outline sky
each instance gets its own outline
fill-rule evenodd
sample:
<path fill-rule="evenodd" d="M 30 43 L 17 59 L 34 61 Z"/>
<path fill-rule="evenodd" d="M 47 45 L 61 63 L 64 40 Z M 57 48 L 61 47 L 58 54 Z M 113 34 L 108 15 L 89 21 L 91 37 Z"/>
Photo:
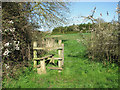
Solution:
<path fill-rule="evenodd" d="M 96 11 L 94 15 L 95 20 L 96 19 L 98 18 L 102 18 L 107 22 L 109 22 L 113 20 L 113 19 L 118 21 L 118 14 L 116 13 L 117 9 L 116 10 L 118 2 L 70 2 L 70 7 L 69 5 L 70 12 L 67 18 L 69 23 L 65 25 L 62 26 L 67 26 L 75 24 L 75 25 L 77 24 L 81 24 L 83 20 L 84 19 L 79 16 L 87 16 L 92 14 L 92 9 L 93 11 L 94 7 L 96 7 Z M 55 27 L 50 28 L 52 29 L 44 28 L 40 30 L 46 30 L 44 31 L 48 30 L 51 30 Z M 108 11 L 109 15 L 107 15 L 107 11 Z M 99 14 L 102 13 L 102 16 Z M 59 26 L 54 26 L 57 27 Z M 87 21 L 86 23 L 88 23 Z"/>
<path fill-rule="evenodd" d="M 94 18 L 99 18 L 99 17 L 104 19 L 106 22 L 110 22 L 111 20 L 115 18 L 115 20 L 118 20 L 118 16 L 116 12 L 115 13 L 117 5 L 119 3 L 115 2 L 72 2 L 70 6 L 69 5 L 70 10 L 71 14 L 70 12 L 70 17 L 69 17 L 71 20 L 69 24 L 71 25 L 74 24 L 78 24 L 82 23 L 83 19 L 84 18 L 80 18 L 80 16 L 87 16 L 92 14 L 92 9 L 93 11 L 94 7 L 96 7 L 96 11 L 94 15 Z M 109 14 L 107 17 L 107 12 L 107 10 Z M 99 14 L 102 13 L 102 16 Z"/>
<path fill-rule="evenodd" d="M 118 20 L 120 24 L 120 12 L 119 14 L 119 19 Z M 120 0 L 118 4 L 119 6 L 120 8 Z"/>

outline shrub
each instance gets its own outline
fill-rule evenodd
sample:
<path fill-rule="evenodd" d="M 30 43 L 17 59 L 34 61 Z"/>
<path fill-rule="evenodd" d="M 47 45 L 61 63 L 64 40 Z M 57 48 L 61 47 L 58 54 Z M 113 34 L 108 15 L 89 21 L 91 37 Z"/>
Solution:
<path fill-rule="evenodd" d="M 93 28 L 91 30 L 91 34 L 90 38 L 84 37 L 84 41 L 85 39 L 87 43 L 83 43 L 86 45 L 88 51 L 87 53 L 89 58 L 92 58 L 93 60 L 97 60 L 106 62 L 107 61 L 111 63 L 115 62 L 119 62 L 118 59 L 118 28 L 119 24 L 115 22 L 108 23 L 106 22 L 102 22 L 102 23 L 97 21 L 97 23 L 93 24 Z"/>

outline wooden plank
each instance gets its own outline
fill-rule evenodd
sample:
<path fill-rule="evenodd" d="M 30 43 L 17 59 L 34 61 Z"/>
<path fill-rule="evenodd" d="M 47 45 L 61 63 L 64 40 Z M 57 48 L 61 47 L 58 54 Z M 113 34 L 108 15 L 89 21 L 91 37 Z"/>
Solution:
<path fill-rule="evenodd" d="M 35 67 L 39 68 L 41 67 L 41 66 L 40 64 Z"/>
<path fill-rule="evenodd" d="M 51 57 L 52 59 L 52 56 L 55 56 L 53 55 L 49 55 L 41 58 L 46 59 L 47 59 Z"/>
<path fill-rule="evenodd" d="M 58 70 L 62 70 L 62 68 L 56 67 L 48 67 L 48 69 L 53 69 Z"/>
<path fill-rule="evenodd" d="M 59 40 L 58 43 L 60 46 L 62 42 L 62 40 Z"/>
<path fill-rule="evenodd" d="M 55 55 L 49 55 L 47 56 L 41 58 L 46 58 L 54 56 Z"/>
<path fill-rule="evenodd" d="M 34 47 L 33 49 L 37 50 L 41 50 L 50 49 L 59 49 L 57 50 L 61 49 L 62 51 L 63 47 L 59 46 L 60 47 Z"/>
<path fill-rule="evenodd" d="M 59 58 L 62 58 L 62 50 L 59 49 L 58 52 Z M 58 63 L 58 67 L 61 68 L 62 66 L 62 60 L 59 60 Z M 59 40 L 58 44 L 60 45 L 58 46 L 61 46 L 62 40 Z M 57 71 L 60 72 L 61 72 L 61 70 Z"/>
<path fill-rule="evenodd" d="M 33 52 L 33 58 L 38 58 L 37 57 L 37 51 L 35 49 Z M 37 47 L 37 42 L 35 40 L 33 43 L 33 47 Z M 37 63 L 37 61 L 34 61 L 34 67 L 36 67 Z M 34 60 L 35 59 L 33 59 L 33 60 Z"/>
<path fill-rule="evenodd" d="M 52 56 L 55 56 L 53 55 L 49 55 L 44 57 L 38 58 L 33 58 L 34 60 L 38 60 L 39 61 L 45 59 L 47 59 L 51 57 L 52 59 Z"/>
<path fill-rule="evenodd" d="M 55 63 L 55 61 L 53 57 L 52 58 L 52 63 Z"/>
<path fill-rule="evenodd" d="M 45 60 L 41 60 L 43 61 L 40 61 L 40 65 L 41 67 L 37 69 L 37 73 L 40 74 L 46 74 L 46 69 L 45 64 Z"/>
<path fill-rule="evenodd" d="M 54 58 L 54 60 L 62 60 L 62 58 Z"/>
<path fill-rule="evenodd" d="M 63 49 L 62 50 L 62 67 L 64 64 L 64 44 L 62 44 Z"/>
<path fill-rule="evenodd" d="M 56 60 L 62 60 L 62 58 L 55 58 L 53 56 L 52 59 Z M 51 59 L 51 58 L 49 58 L 47 59 Z"/>
<path fill-rule="evenodd" d="M 59 47 L 56 49 L 61 50 L 63 49 L 63 47 Z"/>
<path fill-rule="evenodd" d="M 45 60 L 41 61 L 40 60 L 41 70 L 42 68 L 42 73 L 46 73 L 45 61 Z"/>

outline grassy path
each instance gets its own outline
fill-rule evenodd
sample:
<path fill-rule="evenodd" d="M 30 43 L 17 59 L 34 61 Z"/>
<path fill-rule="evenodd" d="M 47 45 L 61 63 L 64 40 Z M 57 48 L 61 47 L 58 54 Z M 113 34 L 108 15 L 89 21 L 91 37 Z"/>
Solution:
<path fill-rule="evenodd" d="M 95 62 L 94 63 L 89 61 L 88 59 L 84 57 L 85 51 L 86 48 L 81 44 L 79 44 L 75 39 L 80 37 L 76 34 L 77 35 L 64 35 L 64 37 L 67 37 L 67 40 L 64 40 L 65 48 L 65 53 L 64 70 L 60 73 L 59 74 L 57 70 L 48 70 L 47 68 L 47 74 L 45 75 L 39 75 L 33 72 L 33 71 L 28 73 L 21 76 L 19 80 L 12 80 L 11 82 L 4 85 L 7 89 L 7 87 L 22 88 L 114 88 L 112 87 L 116 88 L 118 85 L 118 81 L 117 83 L 118 77 L 118 76 L 117 72 L 116 72 L 118 68 L 117 67 L 109 68 L 110 67 L 105 68 L 101 63 Z"/>

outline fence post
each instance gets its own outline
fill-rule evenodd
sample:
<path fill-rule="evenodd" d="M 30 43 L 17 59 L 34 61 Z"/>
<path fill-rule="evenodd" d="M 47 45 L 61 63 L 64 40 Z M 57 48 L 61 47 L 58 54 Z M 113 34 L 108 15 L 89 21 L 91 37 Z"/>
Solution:
<path fill-rule="evenodd" d="M 58 51 L 59 58 L 62 58 L 62 50 L 60 48 Z M 62 60 L 59 60 L 58 63 L 58 67 L 60 67 L 61 69 L 62 65 Z M 59 40 L 58 44 L 60 45 L 58 46 L 61 46 L 62 40 Z M 57 71 L 60 72 L 61 72 L 61 70 Z"/>
<path fill-rule="evenodd" d="M 44 59 L 40 61 L 40 64 L 41 68 L 37 68 L 38 75 L 39 74 L 46 74 L 46 70 L 45 63 L 45 59 Z"/>
<path fill-rule="evenodd" d="M 33 50 L 33 58 L 37 58 L 37 50 Z M 33 43 L 33 48 L 37 47 L 37 42 L 35 40 Z M 34 67 L 36 67 L 37 63 L 37 61 L 34 61 Z"/>
<path fill-rule="evenodd" d="M 62 67 L 64 64 L 64 44 L 62 44 L 63 49 L 62 50 Z"/>
<path fill-rule="evenodd" d="M 53 55 L 52 58 L 52 63 L 56 63 L 54 61 Z"/>

